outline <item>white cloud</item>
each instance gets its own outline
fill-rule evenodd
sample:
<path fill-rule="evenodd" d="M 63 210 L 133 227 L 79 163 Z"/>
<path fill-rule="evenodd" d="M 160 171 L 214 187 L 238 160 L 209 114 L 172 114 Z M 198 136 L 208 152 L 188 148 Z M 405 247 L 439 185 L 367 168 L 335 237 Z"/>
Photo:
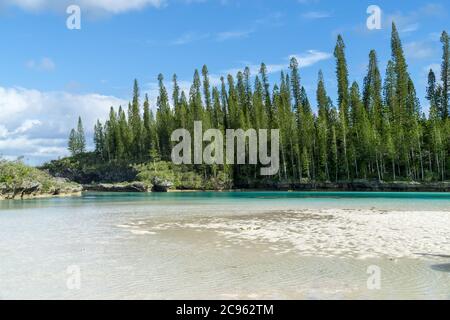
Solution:
<path fill-rule="evenodd" d="M 301 68 L 303 68 L 311 66 L 323 60 L 326 60 L 331 58 L 333 56 L 329 53 L 327 53 L 315 50 L 308 50 L 306 53 L 298 55 L 293 55 L 289 58 L 295 57 L 298 60 L 300 69 Z"/>
<path fill-rule="evenodd" d="M 275 64 L 266 64 L 268 74 L 280 72 L 289 68 L 289 63 L 291 58 L 294 57 L 298 60 L 299 68 L 305 68 L 313 65 L 321 61 L 329 59 L 333 56 L 329 53 L 323 52 L 315 50 L 309 50 L 304 53 L 300 54 L 294 54 L 289 56 L 283 63 Z M 260 65 L 249 65 L 250 72 L 255 75 L 255 74 L 259 73 Z M 226 70 L 223 73 L 235 75 L 237 72 L 242 71 L 243 68 L 236 68 L 232 69 Z"/>
<path fill-rule="evenodd" d="M 404 48 L 406 57 L 408 58 L 415 59 L 422 59 L 429 58 L 433 56 L 435 51 L 434 49 L 428 42 L 424 41 L 414 41 L 409 43 L 405 44 Z"/>
<path fill-rule="evenodd" d="M 407 25 L 403 27 L 403 28 L 398 31 L 401 33 L 409 33 L 414 32 L 418 30 L 420 26 L 418 23 L 414 23 L 414 24 Z"/>
<path fill-rule="evenodd" d="M 250 34 L 254 32 L 254 30 L 240 30 L 236 31 L 227 31 L 218 33 L 216 39 L 218 41 L 224 41 L 228 40 L 237 39 L 247 38 Z"/>
<path fill-rule="evenodd" d="M 183 45 L 187 44 L 201 40 L 206 39 L 209 37 L 209 33 L 200 34 L 195 32 L 189 32 L 185 33 L 178 38 L 176 39 L 171 42 L 171 45 Z"/>
<path fill-rule="evenodd" d="M 0 139 L 5 138 L 7 137 L 9 133 L 6 127 L 2 125 L 0 125 Z"/>
<path fill-rule="evenodd" d="M 16 6 L 27 11 L 63 10 L 70 5 L 79 5 L 83 11 L 85 10 L 89 12 L 103 12 L 115 14 L 133 10 L 139 10 L 148 6 L 155 7 L 160 7 L 165 4 L 165 0 L 60 0 L 56 1 L 52 0 L 6 0 L 6 5 L 11 5 Z"/>
<path fill-rule="evenodd" d="M 219 42 L 230 40 L 237 39 L 247 38 L 250 34 L 254 32 L 252 28 L 251 30 L 246 30 L 228 31 L 220 32 L 216 34 L 212 35 L 209 33 L 187 32 L 182 35 L 169 43 L 172 45 L 178 45 L 176 46 L 184 45 L 203 40 L 208 39 L 214 39 Z"/>
<path fill-rule="evenodd" d="M 129 102 L 116 97 L 97 94 L 74 94 L 62 91 L 56 92 L 44 92 L 37 90 L 22 88 L 8 88 L 0 87 L 0 145 L 0 155 L 9 159 L 22 155 L 32 163 L 39 163 L 62 156 L 67 155 L 66 144 L 70 129 L 76 126 L 78 115 L 82 118 L 88 141 L 92 147 L 93 128 L 98 118 L 104 123 L 108 115 L 110 107 L 126 106 Z M 307 67 L 319 62 L 330 58 L 331 54 L 315 50 L 310 50 L 302 54 L 292 55 L 286 58 L 283 63 L 266 65 L 270 74 L 289 68 L 289 57 L 295 56 L 298 60 L 301 68 Z M 150 83 L 144 92 L 148 94 L 152 107 L 155 107 L 158 94 L 158 83 Z M 179 80 L 178 83 L 181 89 L 188 95 L 191 84 L 191 80 Z M 216 86 L 220 84 L 220 74 L 210 74 L 211 85 Z M 259 70 L 260 65 L 250 65 L 251 72 L 255 75 Z M 238 68 L 222 72 L 224 76 L 229 73 L 233 74 L 237 73 Z M 172 84 L 169 78 L 166 82 L 168 92 L 172 92 Z"/>
<path fill-rule="evenodd" d="M 432 4 L 430 3 L 413 11 L 406 13 L 402 13 L 398 12 L 393 14 L 387 15 L 387 19 L 383 19 L 386 23 L 384 28 L 389 29 L 392 23 L 395 22 L 399 32 L 406 33 L 414 32 L 418 30 L 420 26 L 419 21 L 429 18 L 437 18 L 445 16 L 445 9 L 441 5 L 437 4 Z"/>
<path fill-rule="evenodd" d="M 88 94 L 80 95 L 63 92 L 44 92 L 22 88 L 6 88 L 0 87 L 0 131 L 0 155 L 10 158 L 20 156 L 30 157 L 30 162 L 37 163 L 67 154 L 66 147 L 67 137 L 71 128 L 76 126 L 78 116 L 82 117 L 89 144 L 92 140 L 93 127 L 97 119 L 105 120 L 111 106 L 126 105 L 126 101 L 115 97 L 96 94 Z"/>
<path fill-rule="evenodd" d="M 32 60 L 27 61 L 26 66 L 31 69 L 41 71 L 53 71 L 56 69 L 56 65 L 53 60 L 47 57 L 45 57 L 38 61 Z"/>
<path fill-rule="evenodd" d="M 29 120 L 25 120 L 13 133 L 14 134 L 21 134 L 25 133 L 35 127 L 38 126 L 42 125 L 42 123 L 40 120 L 32 119 L 27 119 Z"/>
<path fill-rule="evenodd" d="M 311 11 L 303 14 L 302 15 L 303 18 L 312 20 L 319 19 L 327 18 L 331 17 L 331 13 L 322 11 Z"/>

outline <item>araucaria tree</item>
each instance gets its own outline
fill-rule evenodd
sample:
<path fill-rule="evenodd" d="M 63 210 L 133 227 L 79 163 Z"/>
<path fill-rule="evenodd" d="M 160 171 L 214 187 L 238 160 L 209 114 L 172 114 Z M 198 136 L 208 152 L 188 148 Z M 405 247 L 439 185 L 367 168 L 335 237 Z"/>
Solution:
<path fill-rule="evenodd" d="M 68 150 L 71 152 L 72 156 L 84 153 L 86 150 L 86 142 L 84 130 L 82 122 L 81 117 L 79 117 L 78 122 L 77 129 L 72 129 L 69 136 L 68 146 Z"/>
<path fill-rule="evenodd" d="M 108 120 L 103 123 L 97 122 L 94 129 L 95 158 L 105 162 L 123 161 L 130 164 L 163 161 L 171 161 L 172 144 L 170 137 L 174 129 L 183 128 L 193 133 L 194 121 L 202 121 L 204 131 L 214 127 L 225 133 L 225 129 L 280 129 L 280 171 L 270 178 L 270 182 L 309 183 L 332 181 L 346 181 L 358 179 L 391 181 L 397 180 L 433 181 L 450 179 L 450 124 L 449 111 L 450 71 L 449 38 L 447 32 L 443 32 L 441 38 L 443 52 L 440 76 L 431 69 L 428 76 L 427 99 L 430 106 L 428 116 L 422 113 L 414 84 L 409 73 L 399 33 L 393 23 L 391 39 L 391 56 L 383 79 L 379 67 L 379 58 L 374 50 L 370 51 L 366 75 L 362 84 L 350 80 L 343 36 L 338 36 L 334 52 L 336 65 L 335 74 L 337 81 L 337 100 L 334 104 L 328 93 L 324 72 L 319 71 L 315 94 L 317 105 L 312 105 L 301 80 L 300 62 L 295 58 L 291 58 L 288 73 L 281 72 L 279 84 L 269 81 L 269 71 L 265 64 L 261 64 L 258 74 L 250 74 L 250 69 L 246 68 L 236 74 L 222 77 L 218 83 L 211 81 L 207 66 L 202 67 L 201 72 L 195 71 L 190 92 L 181 91 L 176 74 L 172 79 L 173 92 L 168 93 L 162 75 L 158 76 L 159 95 L 153 105 L 146 94 L 142 100 L 138 83 L 134 82 L 133 99 L 128 108 L 128 115 L 121 107 L 117 109 L 111 108 Z M 183 166 L 184 172 L 195 172 L 206 180 L 212 180 L 221 175 L 231 178 L 236 186 L 249 186 L 268 181 L 267 177 L 259 177 L 259 165 L 199 165 Z M 74 155 L 85 152 L 86 145 L 81 118 L 77 128 L 71 131 L 69 139 L 69 150 Z"/>

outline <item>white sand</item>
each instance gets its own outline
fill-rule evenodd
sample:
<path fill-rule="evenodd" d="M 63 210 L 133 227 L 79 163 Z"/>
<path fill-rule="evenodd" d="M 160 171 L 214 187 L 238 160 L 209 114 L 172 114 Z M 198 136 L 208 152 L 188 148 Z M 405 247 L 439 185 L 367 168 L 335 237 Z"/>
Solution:
<path fill-rule="evenodd" d="M 372 210 L 303 210 L 299 211 L 274 212 L 256 215 L 217 217 L 207 217 L 195 220 L 181 220 L 174 222 L 157 223 L 150 221 L 140 221 L 120 226 L 129 229 L 135 234 L 161 233 L 172 230 L 213 231 L 233 244 L 240 244 L 245 245 L 249 242 L 267 244 L 269 249 L 279 254 L 290 252 L 297 252 L 305 256 L 369 258 L 384 257 L 393 258 L 428 258 L 434 255 L 450 255 L 450 211 L 432 212 L 424 211 L 408 212 Z"/>

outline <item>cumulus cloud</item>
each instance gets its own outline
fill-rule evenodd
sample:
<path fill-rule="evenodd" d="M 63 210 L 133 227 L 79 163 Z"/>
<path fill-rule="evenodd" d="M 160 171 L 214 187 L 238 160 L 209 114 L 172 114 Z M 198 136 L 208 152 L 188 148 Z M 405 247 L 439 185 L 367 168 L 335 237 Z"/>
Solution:
<path fill-rule="evenodd" d="M 108 96 L 97 94 L 74 94 L 63 91 L 47 92 L 19 87 L 7 88 L 0 86 L 0 144 L 0 156 L 10 159 L 23 155 L 30 163 L 37 164 L 62 156 L 67 155 L 66 144 L 70 129 L 76 126 L 78 116 L 82 117 L 88 141 L 92 149 L 93 126 L 99 118 L 103 123 L 108 116 L 110 107 L 126 106 L 129 102 L 113 96 Z M 298 59 L 300 68 L 304 68 L 330 58 L 331 54 L 315 50 L 310 50 L 304 53 L 290 56 L 285 58 L 282 63 L 266 65 L 270 74 L 289 68 L 289 59 L 294 56 Z M 155 107 L 158 94 L 158 83 L 148 83 L 144 88 L 143 92 L 148 94 L 152 106 Z M 220 84 L 220 75 L 235 74 L 241 69 L 231 69 L 218 74 L 210 74 L 211 84 L 216 86 Z M 180 79 L 178 83 L 181 89 L 188 95 L 192 81 Z M 260 65 L 250 65 L 251 72 L 255 75 L 259 70 Z M 168 90 L 172 91 L 172 84 L 166 80 Z"/>
<path fill-rule="evenodd" d="M 0 155 L 9 158 L 20 156 L 24 156 L 34 163 L 38 163 L 67 154 L 66 147 L 68 133 L 72 127 L 76 126 L 78 116 L 82 117 L 88 139 L 92 141 L 93 127 L 97 119 L 106 120 L 110 106 L 124 105 L 128 102 L 115 97 L 93 94 L 78 95 L 65 92 L 45 92 L 22 88 L 8 88 L 0 87 L 0 131 Z"/>
<path fill-rule="evenodd" d="M 149 6 L 152 7 L 160 7 L 165 4 L 165 0 L 60 0 L 56 1 L 52 0 L 6 0 L 6 5 L 15 6 L 27 11 L 32 11 L 36 12 L 50 10 L 63 10 L 70 5 L 79 5 L 82 10 L 86 10 L 88 12 L 104 12 L 114 14 L 116 14 L 128 11 L 142 9 Z"/>
<path fill-rule="evenodd" d="M 294 54 L 289 56 L 283 63 L 273 64 L 266 64 L 268 74 L 280 72 L 289 68 L 290 59 L 294 57 L 298 60 L 299 68 L 305 68 L 313 65 L 321 61 L 330 59 L 333 56 L 329 53 L 316 50 L 309 50 L 304 53 L 300 54 Z M 260 64 L 248 66 L 252 74 L 258 74 L 260 69 Z M 237 68 L 233 69 L 225 70 L 224 73 L 233 75 L 242 70 L 242 68 Z"/>

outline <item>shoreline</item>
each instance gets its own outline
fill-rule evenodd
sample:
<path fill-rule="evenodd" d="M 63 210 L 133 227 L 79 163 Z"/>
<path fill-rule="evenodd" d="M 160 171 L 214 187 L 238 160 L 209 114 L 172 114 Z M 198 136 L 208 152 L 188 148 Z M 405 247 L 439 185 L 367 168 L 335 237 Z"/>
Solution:
<path fill-rule="evenodd" d="M 17 201 L 41 199 L 58 198 L 81 197 L 83 192 L 84 191 L 78 191 L 76 192 L 72 192 L 56 194 L 49 194 L 51 193 L 45 194 L 40 194 L 32 195 L 28 194 L 20 197 L 13 196 L 7 197 L 9 196 L 0 195 L 0 201 L 16 200 Z"/>
<path fill-rule="evenodd" d="M 178 187 L 173 188 L 165 187 L 163 191 L 155 191 L 150 184 L 139 182 L 125 182 L 109 184 L 102 183 L 90 185 L 83 185 L 84 191 L 138 192 L 181 192 L 230 192 L 261 191 L 308 192 L 323 192 L 327 191 L 332 192 L 450 192 L 450 181 L 440 182 L 430 182 L 428 183 L 399 181 L 389 182 L 367 181 L 353 181 L 351 182 L 342 182 L 332 183 L 328 182 L 294 183 L 270 183 L 255 185 L 237 185 L 236 187 L 228 189 L 198 189 Z"/>
<path fill-rule="evenodd" d="M 356 183 L 343 183 L 333 184 L 329 183 L 282 185 L 269 187 L 249 188 L 219 189 L 215 190 L 195 189 L 169 189 L 165 192 L 160 192 L 152 191 L 151 188 L 136 188 L 130 189 L 127 184 L 122 183 L 114 184 L 108 184 L 112 189 L 104 188 L 105 184 L 97 184 L 101 187 L 97 190 L 94 185 L 84 185 L 83 190 L 70 192 L 52 193 L 45 193 L 16 195 L 8 194 L 0 195 L 0 201 L 5 200 L 27 200 L 53 198 L 74 197 L 81 197 L 84 192 L 126 193 L 198 193 L 211 192 L 215 193 L 232 192 L 333 192 L 355 192 L 370 193 L 377 192 L 412 193 L 416 192 L 431 193 L 450 193 L 450 182 L 436 183 L 400 182 L 382 183 L 358 182 Z"/>

